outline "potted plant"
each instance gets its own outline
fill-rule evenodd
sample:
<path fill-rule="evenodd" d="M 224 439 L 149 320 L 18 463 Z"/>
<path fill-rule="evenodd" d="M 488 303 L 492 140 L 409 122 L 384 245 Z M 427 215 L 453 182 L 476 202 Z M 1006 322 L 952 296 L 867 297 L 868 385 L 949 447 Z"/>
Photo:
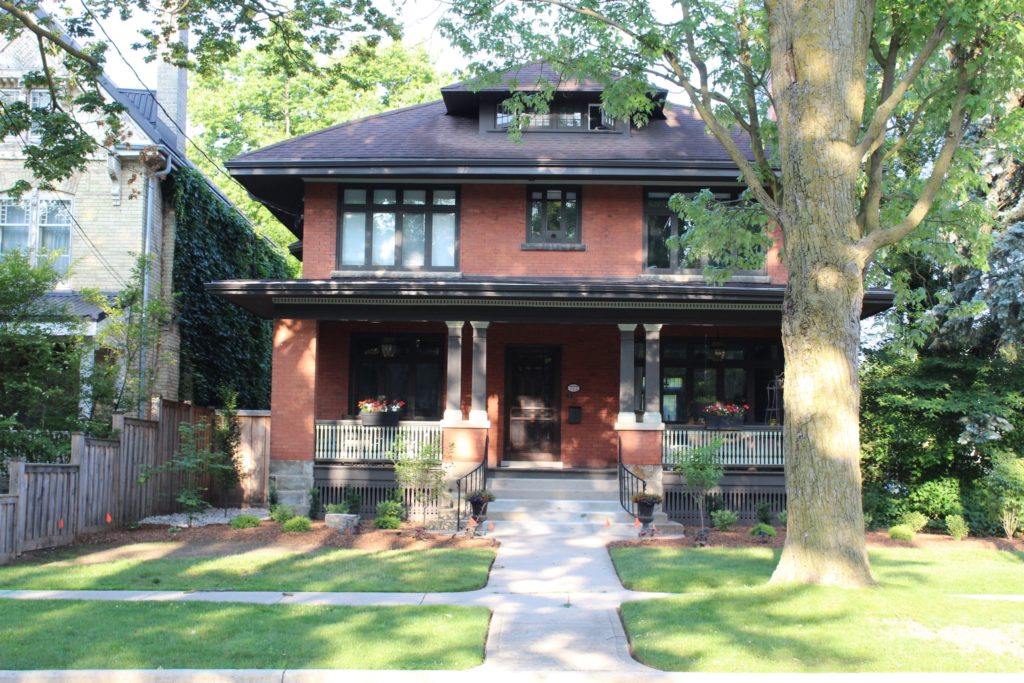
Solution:
<path fill-rule="evenodd" d="M 726 404 L 717 402 L 706 405 L 703 409 L 705 429 L 734 429 L 742 426 L 745 415 L 749 409 L 749 405 L 732 403 Z"/>
<path fill-rule="evenodd" d="M 633 494 L 631 501 L 637 505 L 637 517 L 644 526 L 645 530 L 654 518 L 654 507 L 663 502 L 663 497 L 659 494 L 644 492 Z"/>
<path fill-rule="evenodd" d="M 374 399 L 369 398 L 359 401 L 357 405 L 360 412 L 359 416 L 363 426 L 398 426 L 400 412 L 405 405 L 404 401 L 381 398 Z"/>
<path fill-rule="evenodd" d="M 472 517 L 475 521 L 479 522 L 481 518 L 485 515 L 488 503 L 495 500 L 494 494 L 485 489 L 472 492 L 467 495 L 467 500 L 470 504 L 472 512 Z"/>

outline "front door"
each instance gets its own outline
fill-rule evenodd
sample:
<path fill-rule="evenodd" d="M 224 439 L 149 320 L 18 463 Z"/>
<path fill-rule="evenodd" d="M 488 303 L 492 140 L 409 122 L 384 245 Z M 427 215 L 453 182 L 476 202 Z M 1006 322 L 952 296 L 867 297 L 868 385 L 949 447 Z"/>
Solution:
<path fill-rule="evenodd" d="M 558 461 L 560 457 L 560 409 L 558 388 L 560 384 L 560 348 L 547 346 L 510 346 L 507 350 L 506 389 L 506 446 L 504 458 L 508 460 L 547 461 Z"/>

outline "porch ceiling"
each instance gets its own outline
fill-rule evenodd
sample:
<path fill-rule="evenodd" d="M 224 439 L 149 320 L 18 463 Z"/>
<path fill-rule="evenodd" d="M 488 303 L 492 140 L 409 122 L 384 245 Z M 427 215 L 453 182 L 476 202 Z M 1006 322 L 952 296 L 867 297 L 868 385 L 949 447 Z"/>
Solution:
<path fill-rule="evenodd" d="M 712 324 L 720 325 L 774 325 L 780 322 L 784 287 L 779 285 L 747 284 L 717 286 L 632 280 L 536 279 L 467 277 L 453 278 L 366 278 L 321 280 L 253 281 L 236 280 L 207 283 L 207 290 L 264 318 L 372 321 L 420 321 L 479 320 L 513 322 Z M 865 295 L 864 318 L 891 306 L 893 293 L 885 290 L 869 290 Z"/>

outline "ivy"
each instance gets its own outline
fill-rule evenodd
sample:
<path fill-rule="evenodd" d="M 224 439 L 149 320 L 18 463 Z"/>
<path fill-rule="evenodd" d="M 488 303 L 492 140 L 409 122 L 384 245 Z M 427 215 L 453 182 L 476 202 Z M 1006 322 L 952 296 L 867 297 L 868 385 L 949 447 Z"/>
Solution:
<path fill-rule="evenodd" d="M 172 195 L 177 224 L 175 245 L 173 286 L 176 295 L 180 330 L 180 396 L 201 405 L 220 406 L 222 391 L 235 391 L 239 407 L 258 409 L 269 407 L 271 371 L 272 333 L 271 324 L 234 305 L 205 291 L 203 283 L 227 279 L 285 279 L 290 276 L 284 257 L 267 241 L 255 235 L 247 221 L 213 192 L 201 174 L 191 169 L 182 169 L 172 176 Z"/>

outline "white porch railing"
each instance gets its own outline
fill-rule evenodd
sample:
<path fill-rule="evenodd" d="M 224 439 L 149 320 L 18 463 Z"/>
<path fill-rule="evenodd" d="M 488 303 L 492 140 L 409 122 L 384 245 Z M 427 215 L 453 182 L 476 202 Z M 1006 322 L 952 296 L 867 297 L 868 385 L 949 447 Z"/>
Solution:
<path fill-rule="evenodd" d="M 708 445 L 718 438 L 722 442 L 720 463 L 725 466 L 784 466 L 783 428 L 765 426 L 730 430 L 707 430 L 701 427 L 667 427 L 664 432 L 663 441 L 663 464 L 669 468 L 679 461 L 679 454 L 690 448 Z"/>
<path fill-rule="evenodd" d="M 439 454 L 442 446 L 442 429 L 438 422 L 407 421 L 391 427 L 365 427 L 357 420 L 340 420 L 336 421 L 315 421 L 315 458 L 322 460 L 361 461 L 389 461 L 395 440 L 401 435 L 411 456 L 418 454 L 428 445 L 436 446 Z"/>

